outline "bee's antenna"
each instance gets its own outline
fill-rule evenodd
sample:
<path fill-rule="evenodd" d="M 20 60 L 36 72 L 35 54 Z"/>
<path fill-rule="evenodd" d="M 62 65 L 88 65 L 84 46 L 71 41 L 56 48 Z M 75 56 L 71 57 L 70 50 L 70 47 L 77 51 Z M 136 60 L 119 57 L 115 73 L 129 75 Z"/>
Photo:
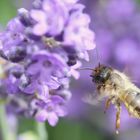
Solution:
<path fill-rule="evenodd" d="M 79 68 L 76 70 L 93 70 L 93 68 Z"/>

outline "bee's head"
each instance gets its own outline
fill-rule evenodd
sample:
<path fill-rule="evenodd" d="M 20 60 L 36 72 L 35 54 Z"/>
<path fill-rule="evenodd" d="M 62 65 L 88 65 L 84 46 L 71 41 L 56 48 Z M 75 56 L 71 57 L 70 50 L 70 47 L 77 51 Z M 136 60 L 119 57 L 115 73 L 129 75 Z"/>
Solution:
<path fill-rule="evenodd" d="M 99 84 L 105 83 L 109 78 L 110 76 L 110 74 L 112 70 L 111 68 L 103 65 L 98 64 L 100 65 L 94 69 L 93 70 L 92 74 L 90 76 L 92 77 L 92 81 Z"/>

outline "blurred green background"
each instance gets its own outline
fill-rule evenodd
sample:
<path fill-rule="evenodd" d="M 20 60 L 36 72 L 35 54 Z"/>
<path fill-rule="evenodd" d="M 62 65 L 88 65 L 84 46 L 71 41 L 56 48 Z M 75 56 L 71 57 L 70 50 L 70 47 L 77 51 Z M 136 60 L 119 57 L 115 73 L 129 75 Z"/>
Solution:
<path fill-rule="evenodd" d="M 4 25 L 8 22 L 9 19 L 16 15 L 16 10 L 15 1 L 11 0 L 1 0 L 0 3 L 0 22 L 3 26 Z"/>

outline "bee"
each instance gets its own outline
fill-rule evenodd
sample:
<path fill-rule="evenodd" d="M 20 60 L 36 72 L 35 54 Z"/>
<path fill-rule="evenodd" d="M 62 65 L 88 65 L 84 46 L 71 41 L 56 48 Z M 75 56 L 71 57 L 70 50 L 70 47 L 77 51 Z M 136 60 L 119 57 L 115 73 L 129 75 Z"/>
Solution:
<path fill-rule="evenodd" d="M 93 71 L 92 72 L 90 76 L 91 76 L 92 80 L 95 84 L 96 89 L 97 93 L 97 97 L 95 98 L 91 95 L 83 100 L 91 104 L 94 104 L 94 101 L 101 100 L 105 98 L 106 98 L 105 107 L 105 113 L 111 104 L 115 105 L 116 111 L 116 131 L 117 135 L 119 133 L 120 123 L 121 105 L 124 104 L 130 116 L 134 117 L 135 118 L 140 119 L 140 90 L 136 85 L 132 83 L 128 76 L 127 76 L 123 73 L 111 67 L 99 64 L 95 69 L 89 69 Z"/>

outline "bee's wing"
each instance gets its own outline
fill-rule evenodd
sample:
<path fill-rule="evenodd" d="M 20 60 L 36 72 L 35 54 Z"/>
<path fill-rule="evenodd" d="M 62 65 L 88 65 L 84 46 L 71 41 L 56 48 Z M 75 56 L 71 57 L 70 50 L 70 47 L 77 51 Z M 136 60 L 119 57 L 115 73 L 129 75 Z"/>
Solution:
<path fill-rule="evenodd" d="M 100 96 L 96 94 L 89 94 L 85 95 L 82 99 L 82 101 L 91 105 L 98 105 L 96 104 L 100 103 L 100 101 L 105 97 Z"/>

